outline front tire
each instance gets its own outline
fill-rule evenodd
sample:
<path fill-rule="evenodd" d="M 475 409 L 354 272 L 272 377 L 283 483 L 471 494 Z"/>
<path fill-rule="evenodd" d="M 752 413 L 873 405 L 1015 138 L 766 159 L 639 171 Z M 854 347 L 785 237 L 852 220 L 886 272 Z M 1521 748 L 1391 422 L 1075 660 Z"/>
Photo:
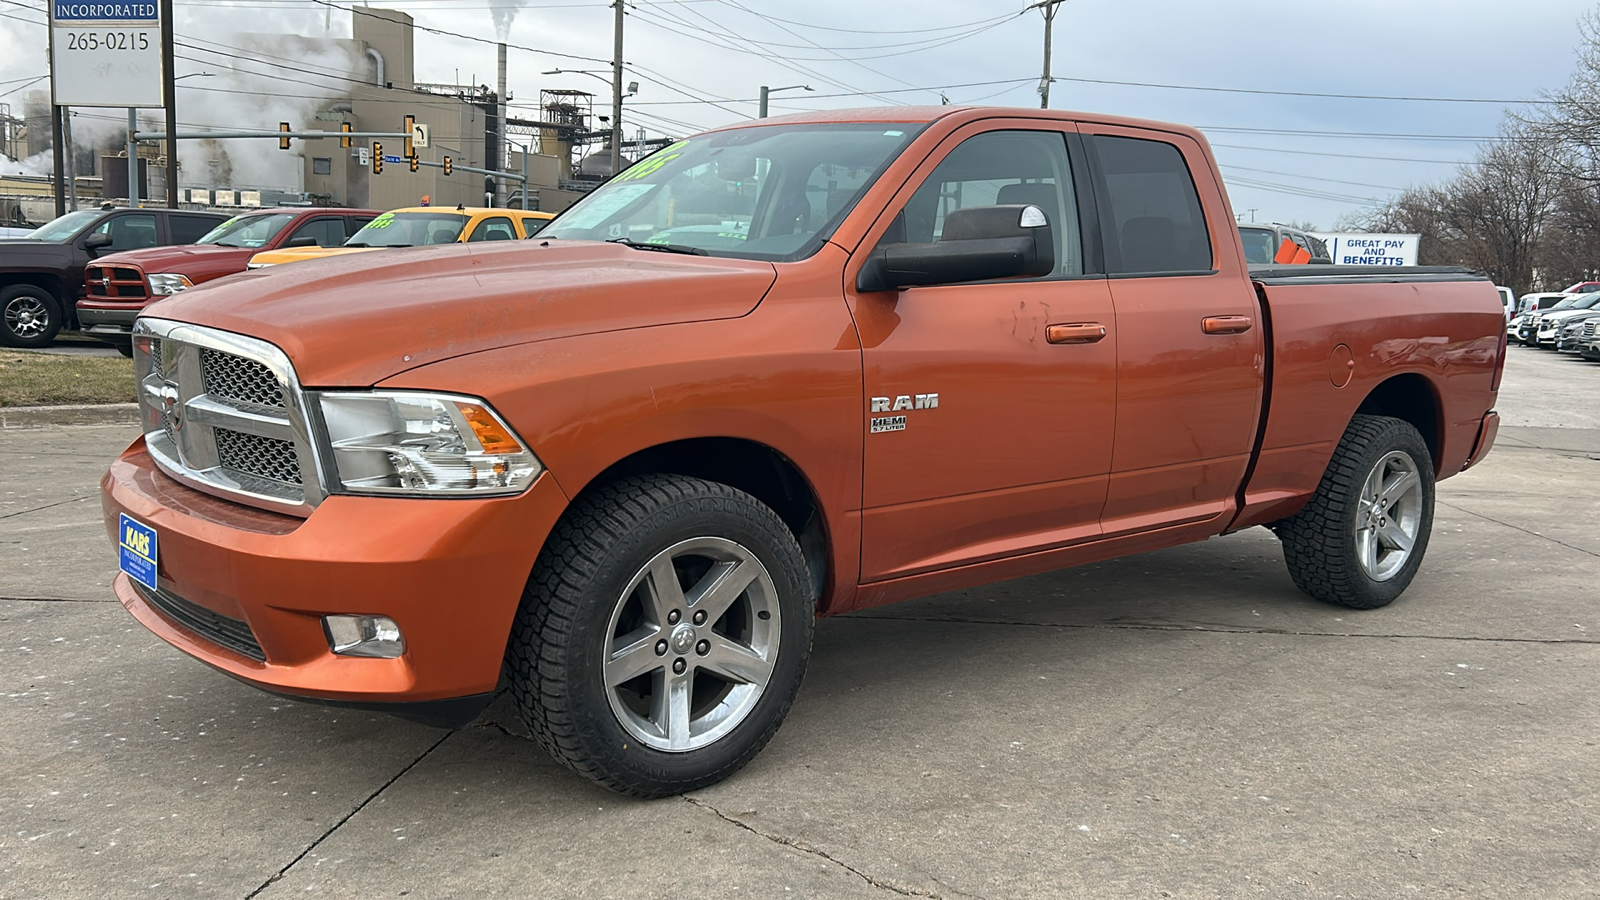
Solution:
<path fill-rule="evenodd" d="M 49 345 L 62 327 L 63 319 L 58 303 L 49 291 L 34 285 L 15 285 L 0 291 L 0 344 L 16 348 L 37 348 Z"/>
<path fill-rule="evenodd" d="M 1413 425 L 1395 418 L 1357 414 L 1347 428 L 1311 501 L 1298 514 L 1275 525 L 1290 575 L 1300 590 L 1319 600 L 1356 609 L 1372 609 L 1387 605 L 1404 592 L 1418 570 L 1426 550 L 1434 517 L 1434 470 L 1427 446 Z"/>
<path fill-rule="evenodd" d="M 809 655 L 815 617 L 805 562 L 795 537 L 773 511 L 744 492 L 717 483 L 675 475 L 652 475 L 622 479 L 580 500 L 561 520 L 536 562 L 514 624 L 506 663 L 518 711 L 541 745 L 563 764 L 609 789 L 649 799 L 683 793 L 723 780 L 747 764 L 772 738 L 793 702 Z"/>

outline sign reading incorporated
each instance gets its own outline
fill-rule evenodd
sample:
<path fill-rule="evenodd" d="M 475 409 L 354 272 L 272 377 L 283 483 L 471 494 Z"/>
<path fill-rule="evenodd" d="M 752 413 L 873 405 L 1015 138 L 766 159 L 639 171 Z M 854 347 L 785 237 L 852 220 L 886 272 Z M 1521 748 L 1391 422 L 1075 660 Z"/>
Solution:
<path fill-rule="evenodd" d="M 64 106 L 151 108 L 163 106 L 159 8 L 156 3 L 139 0 L 124 2 L 76 2 L 72 0 L 51 0 L 51 72 L 55 86 L 56 104 Z"/>
<path fill-rule="evenodd" d="M 1408 266 L 1417 265 L 1420 235 L 1409 234 L 1313 233 L 1327 243 L 1333 265 Z"/>

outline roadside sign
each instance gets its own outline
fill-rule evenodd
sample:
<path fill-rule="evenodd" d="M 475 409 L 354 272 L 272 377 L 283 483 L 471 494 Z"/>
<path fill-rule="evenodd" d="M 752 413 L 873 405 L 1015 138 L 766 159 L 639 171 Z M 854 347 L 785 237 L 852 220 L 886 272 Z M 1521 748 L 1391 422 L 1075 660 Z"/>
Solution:
<path fill-rule="evenodd" d="M 61 106 L 86 107 L 155 108 L 163 106 L 159 5 L 155 0 L 97 0 L 91 3 L 74 0 L 50 0 L 51 50 L 51 73 L 55 88 L 55 102 Z"/>
<path fill-rule="evenodd" d="M 427 124 L 415 123 L 411 129 L 413 134 L 412 143 L 413 147 L 419 149 L 425 149 L 429 147 L 431 131 L 431 126 Z"/>
<path fill-rule="evenodd" d="M 1313 234 L 1327 243 L 1332 261 L 1336 265 L 1412 266 L 1417 265 L 1420 234 L 1319 233 Z"/>
<path fill-rule="evenodd" d="M 399 164 L 403 162 L 403 158 L 401 156 L 393 155 L 389 155 L 385 154 L 383 158 L 386 163 Z"/>

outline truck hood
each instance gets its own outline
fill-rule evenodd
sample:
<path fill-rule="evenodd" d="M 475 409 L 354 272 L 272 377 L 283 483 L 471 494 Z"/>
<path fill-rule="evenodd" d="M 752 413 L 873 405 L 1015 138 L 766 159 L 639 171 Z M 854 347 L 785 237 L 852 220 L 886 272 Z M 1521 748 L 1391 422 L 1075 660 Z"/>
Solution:
<path fill-rule="evenodd" d="M 531 241 L 445 245 L 341 256 L 257 270 L 176 295 L 145 308 L 146 315 L 206 325 L 271 341 L 290 355 L 302 384 L 316 387 L 369 386 L 408 369 L 481 350 L 581 334 L 742 316 L 752 311 L 776 279 L 775 266 L 763 262 L 666 254 L 602 242 Z"/>
<path fill-rule="evenodd" d="M 58 260 L 71 259 L 73 247 L 69 244 L 62 244 L 26 239 L 0 239 L 0 259 L 6 260 L 6 264 L 25 264 L 31 261 L 48 261 L 53 264 Z"/>
<path fill-rule="evenodd" d="M 246 263 L 257 250 L 217 245 L 181 245 L 147 248 L 103 255 L 90 261 L 90 266 L 135 266 L 147 274 L 181 274 L 197 285 L 223 276 L 245 271 Z"/>

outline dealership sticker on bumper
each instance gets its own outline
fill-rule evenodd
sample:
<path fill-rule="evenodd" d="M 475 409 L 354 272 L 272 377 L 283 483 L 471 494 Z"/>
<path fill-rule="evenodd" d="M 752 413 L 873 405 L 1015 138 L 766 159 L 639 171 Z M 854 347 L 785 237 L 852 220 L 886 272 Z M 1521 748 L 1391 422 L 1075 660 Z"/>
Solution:
<path fill-rule="evenodd" d="M 155 529 L 141 523 L 124 514 L 119 514 L 119 569 L 151 590 L 156 590 L 157 568 L 157 535 Z"/>

